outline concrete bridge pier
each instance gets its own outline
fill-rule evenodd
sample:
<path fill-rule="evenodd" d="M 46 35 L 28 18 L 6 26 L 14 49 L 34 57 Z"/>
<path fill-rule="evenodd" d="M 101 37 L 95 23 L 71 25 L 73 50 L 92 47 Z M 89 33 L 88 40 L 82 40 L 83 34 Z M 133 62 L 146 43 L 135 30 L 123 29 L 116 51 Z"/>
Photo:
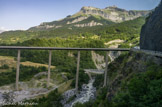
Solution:
<path fill-rule="evenodd" d="M 49 50 L 49 59 L 48 68 L 48 72 L 47 83 L 47 87 L 49 87 L 50 79 L 50 72 L 51 68 L 50 70 L 51 64 L 51 62 L 52 50 Z"/>
<path fill-rule="evenodd" d="M 17 59 L 17 64 L 16 77 L 16 89 L 18 92 L 19 89 L 19 85 L 18 87 L 19 81 L 19 77 L 20 65 L 20 50 L 18 50 Z"/>
<path fill-rule="evenodd" d="M 103 87 L 106 87 L 107 83 L 107 77 L 108 65 L 108 52 L 106 52 L 105 67 L 104 79 L 104 83 Z"/>
<path fill-rule="evenodd" d="M 78 90 L 78 84 L 79 72 L 80 59 L 80 51 L 78 51 L 77 64 L 76 79 L 75 88 L 77 92 Z"/>
<path fill-rule="evenodd" d="M 92 80 L 92 76 L 91 76 L 90 72 L 85 72 L 89 77 L 90 80 Z"/>

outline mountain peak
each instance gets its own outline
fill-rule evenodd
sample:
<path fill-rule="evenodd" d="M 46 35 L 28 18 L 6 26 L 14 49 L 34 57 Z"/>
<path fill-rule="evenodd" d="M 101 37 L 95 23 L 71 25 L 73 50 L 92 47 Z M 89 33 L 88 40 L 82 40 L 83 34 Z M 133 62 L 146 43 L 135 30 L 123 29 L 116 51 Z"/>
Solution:
<path fill-rule="evenodd" d="M 85 6 L 80 9 L 82 10 L 89 10 L 100 9 L 98 8 L 89 6 Z"/>
<path fill-rule="evenodd" d="M 121 12 L 127 11 L 127 10 L 120 8 L 114 5 L 112 6 L 106 7 L 105 10 L 106 10 L 119 11 L 123 11 Z"/>
<path fill-rule="evenodd" d="M 145 16 L 150 12 L 148 11 L 140 11 L 136 10 L 134 11 L 130 11 L 120 8 L 118 8 L 118 7 L 114 5 L 115 6 L 110 6 L 103 9 L 93 7 L 87 6 L 89 7 L 82 7 L 80 12 L 79 13 L 79 14 L 90 15 L 97 15 L 102 17 L 108 20 L 110 20 L 114 22 L 120 22 L 134 19 L 138 17 Z"/>
<path fill-rule="evenodd" d="M 114 5 L 112 6 L 107 7 L 104 9 L 110 8 L 108 9 L 113 9 L 118 8 L 118 7 Z"/>

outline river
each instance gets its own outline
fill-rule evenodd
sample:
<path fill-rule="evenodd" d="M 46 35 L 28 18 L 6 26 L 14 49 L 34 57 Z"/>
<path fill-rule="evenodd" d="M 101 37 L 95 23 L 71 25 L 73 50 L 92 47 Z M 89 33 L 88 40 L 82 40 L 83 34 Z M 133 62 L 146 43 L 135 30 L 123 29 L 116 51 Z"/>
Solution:
<path fill-rule="evenodd" d="M 91 99 L 95 99 L 95 95 L 96 89 L 97 88 L 93 87 L 93 84 L 95 80 L 93 79 L 91 80 L 90 80 L 88 84 L 84 84 L 82 85 L 82 89 L 79 94 L 76 94 L 76 98 L 72 100 L 72 101 L 67 104 L 66 103 L 62 104 L 65 106 L 63 107 L 73 107 L 73 105 L 75 105 L 77 103 L 82 103 L 82 104 L 91 100 Z"/>

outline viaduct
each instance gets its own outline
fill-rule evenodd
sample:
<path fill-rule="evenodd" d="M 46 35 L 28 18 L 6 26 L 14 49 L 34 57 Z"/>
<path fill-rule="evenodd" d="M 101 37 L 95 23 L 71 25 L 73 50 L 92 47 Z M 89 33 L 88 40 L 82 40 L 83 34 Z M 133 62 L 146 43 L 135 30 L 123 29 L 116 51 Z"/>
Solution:
<path fill-rule="evenodd" d="M 48 70 L 47 83 L 47 87 L 49 86 L 50 78 L 50 70 L 51 70 L 50 68 L 51 64 L 52 50 L 71 50 L 78 51 L 77 60 L 77 65 L 76 76 L 75 89 L 78 90 L 78 83 L 79 73 L 80 57 L 80 51 L 106 51 L 105 65 L 104 78 L 104 82 L 103 86 L 104 88 L 107 84 L 107 75 L 108 69 L 107 71 L 108 63 L 108 51 L 131 51 L 129 50 L 136 51 L 141 51 L 146 53 L 149 54 L 160 57 L 162 57 L 162 53 L 160 52 L 156 52 L 145 50 L 136 49 L 122 48 L 64 48 L 48 47 L 28 47 L 12 46 L 0 46 L 0 49 L 11 49 L 18 50 L 17 56 L 17 60 L 16 77 L 16 87 L 15 87 L 18 92 L 19 88 L 19 80 L 20 64 L 20 60 L 21 50 L 48 50 L 49 52 L 49 57 Z"/>

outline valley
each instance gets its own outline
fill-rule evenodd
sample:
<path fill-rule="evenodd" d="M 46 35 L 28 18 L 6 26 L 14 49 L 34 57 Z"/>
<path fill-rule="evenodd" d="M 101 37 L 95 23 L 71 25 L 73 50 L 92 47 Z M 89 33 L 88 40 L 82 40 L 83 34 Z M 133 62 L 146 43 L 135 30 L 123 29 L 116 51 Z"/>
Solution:
<path fill-rule="evenodd" d="M 48 22 L 44 22 L 37 26 L 30 27 L 29 29 L 22 31 L 23 30 L 8 31 L 0 33 L 0 46 L 11 46 L 41 47 L 80 48 L 89 48 L 122 49 L 127 49 L 127 51 L 89 51 L 81 50 L 83 51 L 73 50 L 33 50 L 21 49 L 20 66 L 19 68 L 17 58 L 18 53 L 17 49 L 0 49 L 0 102 L 11 102 L 16 103 L 16 106 L 20 106 L 18 102 L 37 103 L 36 107 L 114 107 L 130 107 L 139 106 L 143 107 L 147 106 L 150 107 L 159 106 L 162 104 L 161 100 L 162 94 L 161 95 L 162 73 L 162 60 L 161 56 L 157 56 L 157 54 L 161 53 L 161 47 L 159 48 L 161 41 L 160 33 L 161 27 L 161 8 L 162 4 L 160 3 L 156 9 L 152 10 L 127 10 L 114 6 L 110 6 L 102 9 L 89 6 L 82 7 L 79 12 L 59 20 Z M 150 49 L 156 53 L 154 54 L 148 54 L 145 49 Z M 15 89 L 17 77 L 19 78 L 18 85 L 19 86 L 17 90 Z M 149 28 L 151 24 L 156 28 Z M 152 39 L 147 40 L 147 35 Z M 154 35 L 160 39 L 154 39 Z M 151 32 L 152 36 L 147 33 L 149 31 Z M 49 78 L 49 85 L 47 82 Z M 155 21 L 151 21 L 155 18 Z"/>

